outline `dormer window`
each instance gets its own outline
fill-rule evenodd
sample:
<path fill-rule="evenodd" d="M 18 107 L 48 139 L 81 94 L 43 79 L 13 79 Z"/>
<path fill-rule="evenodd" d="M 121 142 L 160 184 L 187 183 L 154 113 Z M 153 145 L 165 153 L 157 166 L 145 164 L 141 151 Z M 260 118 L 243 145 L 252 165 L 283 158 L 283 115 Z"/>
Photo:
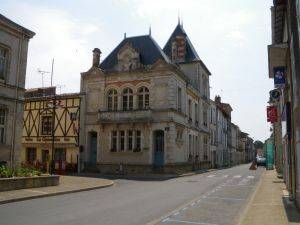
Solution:
<path fill-rule="evenodd" d="M 134 70 L 140 67 L 140 56 L 139 54 L 131 45 L 127 44 L 119 51 L 118 56 L 118 70 L 121 71 L 129 71 Z"/>

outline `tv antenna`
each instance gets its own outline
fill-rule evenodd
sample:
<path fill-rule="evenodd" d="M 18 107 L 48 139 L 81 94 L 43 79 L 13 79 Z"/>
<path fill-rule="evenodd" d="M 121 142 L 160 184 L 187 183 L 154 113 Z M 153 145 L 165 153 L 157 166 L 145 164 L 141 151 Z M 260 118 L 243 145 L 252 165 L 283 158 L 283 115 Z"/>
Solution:
<path fill-rule="evenodd" d="M 62 88 L 66 87 L 64 86 L 66 85 L 58 85 L 60 84 L 56 85 L 56 88 L 60 89 L 59 90 L 59 94 L 61 94 Z"/>
<path fill-rule="evenodd" d="M 49 73 L 51 72 L 45 71 L 44 71 L 38 68 L 37 71 L 41 76 L 42 78 L 42 87 L 44 87 L 44 75 Z"/>

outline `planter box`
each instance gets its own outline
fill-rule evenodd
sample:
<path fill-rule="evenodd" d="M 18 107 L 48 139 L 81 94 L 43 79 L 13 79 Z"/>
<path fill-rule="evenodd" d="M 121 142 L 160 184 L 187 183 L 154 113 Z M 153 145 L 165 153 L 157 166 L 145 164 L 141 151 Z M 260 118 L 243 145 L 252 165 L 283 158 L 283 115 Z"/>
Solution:
<path fill-rule="evenodd" d="M 52 176 L 44 176 L 30 177 L 4 178 L 0 178 L 0 192 L 2 191 L 6 191 L 22 189 L 31 188 L 36 188 L 40 187 L 53 186 L 59 185 L 59 176 L 55 175 L 50 175 Z"/>

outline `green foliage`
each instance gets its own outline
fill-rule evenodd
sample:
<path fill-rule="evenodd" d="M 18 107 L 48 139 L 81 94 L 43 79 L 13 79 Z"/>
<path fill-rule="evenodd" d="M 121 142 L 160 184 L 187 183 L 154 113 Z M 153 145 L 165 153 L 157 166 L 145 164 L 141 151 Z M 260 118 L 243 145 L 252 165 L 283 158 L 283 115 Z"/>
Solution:
<path fill-rule="evenodd" d="M 26 167 L 22 166 L 17 168 L 14 170 L 13 169 L 6 166 L 1 166 L 0 169 L 0 178 L 18 177 L 24 177 L 41 176 L 42 174 L 42 172 L 41 171 L 36 169 L 32 167 Z"/>

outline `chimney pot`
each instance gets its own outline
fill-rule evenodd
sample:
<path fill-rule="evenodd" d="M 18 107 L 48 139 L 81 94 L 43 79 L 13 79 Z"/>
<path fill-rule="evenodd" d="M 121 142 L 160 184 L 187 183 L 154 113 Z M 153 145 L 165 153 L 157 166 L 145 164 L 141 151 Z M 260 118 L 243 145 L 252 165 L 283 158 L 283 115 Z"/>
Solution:
<path fill-rule="evenodd" d="M 93 53 L 93 64 L 91 64 L 95 67 L 99 67 L 100 63 L 101 50 L 98 48 L 94 48 Z"/>

